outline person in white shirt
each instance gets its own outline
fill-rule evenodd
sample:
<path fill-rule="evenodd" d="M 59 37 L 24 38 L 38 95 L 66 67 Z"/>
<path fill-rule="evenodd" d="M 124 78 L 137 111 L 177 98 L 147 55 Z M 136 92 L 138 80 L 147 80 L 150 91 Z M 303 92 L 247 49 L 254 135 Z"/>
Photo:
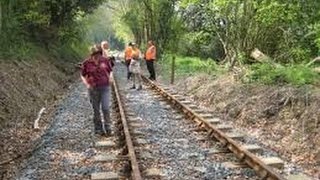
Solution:
<path fill-rule="evenodd" d="M 102 52 L 102 56 L 106 58 L 108 58 L 109 45 L 107 41 L 102 41 L 101 44 Z"/>
<path fill-rule="evenodd" d="M 133 77 L 133 85 L 131 89 L 135 89 L 136 87 L 136 79 L 138 82 L 138 89 L 136 90 L 141 90 L 142 88 L 142 83 L 141 72 L 140 63 L 142 55 L 140 51 L 135 43 L 132 43 L 132 59 L 130 63 L 129 69 L 132 74 L 133 74 L 132 79 Z"/>

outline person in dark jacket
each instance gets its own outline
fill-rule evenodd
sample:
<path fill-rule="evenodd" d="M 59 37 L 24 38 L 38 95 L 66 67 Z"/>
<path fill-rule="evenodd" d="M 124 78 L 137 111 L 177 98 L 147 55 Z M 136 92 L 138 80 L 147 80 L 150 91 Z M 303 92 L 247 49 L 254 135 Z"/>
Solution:
<path fill-rule="evenodd" d="M 147 46 L 148 44 L 148 48 L 145 54 L 145 58 L 148 71 L 149 71 L 150 75 L 149 79 L 152 80 L 156 80 L 156 76 L 154 67 L 154 63 L 156 60 L 156 48 L 153 42 L 153 41 L 149 40 Z"/>
<path fill-rule="evenodd" d="M 96 47 L 92 49 L 91 56 L 83 62 L 81 69 L 81 77 L 84 83 L 87 87 L 90 99 L 93 109 L 93 114 L 94 128 L 95 134 L 101 134 L 105 133 L 110 134 L 111 132 L 110 123 L 111 125 L 110 118 L 110 112 L 109 108 L 110 100 L 110 85 L 112 81 L 112 67 L 109 59 L 103 56 L 101 47 L 97 44 Z M 101 105 L 103 117 L 103 121 L 101 121 L 100 108 Z"/>

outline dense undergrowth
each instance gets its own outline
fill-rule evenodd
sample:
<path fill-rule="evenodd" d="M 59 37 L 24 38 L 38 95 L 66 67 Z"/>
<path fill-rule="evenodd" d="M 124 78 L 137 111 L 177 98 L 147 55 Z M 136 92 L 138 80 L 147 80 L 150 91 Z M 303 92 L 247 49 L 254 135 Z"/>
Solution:
<path fill-rule="evenodd" d="M 175 59 L 175 73 L 178 77 L 187 75 L 190 76 L 194 75 L 200 72 L 209 74 L 214 75 L 220 74 L 225 72 L 225 69 L 224 69 L 216 63 L 216 62 L 209 58 L 205 60 L 201 59 L 198 57 L 175 56 L 171 54 L 167 54 L 160 60 L 161 70 L 168 73 L 165 73 L 169 76 L 171 73 L 173 56 Z"/>
<path fill-rule="evenodd" d="M 320 81 L 320 74 L 314 70 L 314 67 L 309 67 L 303 64 L 282 65 L 278 64 L 261 63 L 257 63 L 252 65 L 247 65 L 242 68 L 238 79 L 245 83 L 254 83 L 270 85 L 287 85 L 287 84 L 295 86 L 312 85 L 319 85 Z M 195 75 L 200 73 L 204 73 L 216 76 L 228 73 L 230 73 L 226 67 L 218 64 L 213 60 L 209 58 L 204 60 L 197 57 L 193 57 L 175 56 L 175 74 L 178 78 L 188 76 Z M 167 75 L 167 79 L 170 77 L 171 73 L 173 55 L 167 53 L 160 62 L 161 66 L 161 70 L 168 73 L 162 73 Z"/>
<path fill-rule="evenodd" d="M 256 64 L 251 66 L 250 65 L 248 74 L 244 79 L 244 81 L 253 82 L 258 82 L 264 84 L 279 84 L 277 85 L 289 84 L 297 86 L 300 86 L 308 84 L 312 84 L 314 85 L 319 84 L 320 74 L 314 71 L 314 69 L 301 64 L 288 65 L 280 66 L 274 66 L 270 64 Z"/>

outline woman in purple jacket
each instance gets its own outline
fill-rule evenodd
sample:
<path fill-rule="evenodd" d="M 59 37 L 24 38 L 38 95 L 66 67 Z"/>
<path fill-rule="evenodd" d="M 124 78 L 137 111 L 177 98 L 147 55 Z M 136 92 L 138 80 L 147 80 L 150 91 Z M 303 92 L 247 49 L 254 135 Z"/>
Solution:
<path fill-rule="evenodd" d="M 87 86 L 91 103 L 93 108 L 94 115 L 93 117 L 95 134 L 101 134 L 105 133 L 107 134 L 111 134 L 110 121 L 110 112 L 109 108 L 110 100 L 110 85 L 112 81 L 112 67 L 108 58 L 103 57 L 101 46 L 97 45 L 92 51 L 90 58 L 84 61 L 81 68 L 81 77 L 85 85 Z M 103 121 L 101 121 L 100 110 L 100 106 L 102 107 Z"/>

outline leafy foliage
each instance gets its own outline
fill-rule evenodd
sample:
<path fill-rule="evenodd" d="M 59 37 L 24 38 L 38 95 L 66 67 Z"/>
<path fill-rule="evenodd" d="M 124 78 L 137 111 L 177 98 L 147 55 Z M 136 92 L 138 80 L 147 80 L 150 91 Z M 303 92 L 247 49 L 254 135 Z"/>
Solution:
<path fill-rule="evenodd" d="M 144 46 L 148 40 L 154 40 L 158 48 L 158 52 L 160 56 L 164 50 L 172 50 L 176 45 L 175 43 L 183 33 L 181 31 L 183 28 L 179 17 L 175 10 L 177 0 L 160 0 L 162 1 L 154 0 L 121 0 L 113 3 L 116 5 L 114 6 L 122 8 L 119 15 L 121 16 L 120 20 L 128 27 L 133 35 L 133 39 L 127 41 L 135 41 L 138 45 Z M 127 6 L 123 6 L 126 2 Z"/>
<path fill-rule="evenodd" d="M 310 68 L 303 66 L 320 54 L 320 2 L 312 0 L 293 0 L 289 2 L 282 0 L 216 0 L 212 1 L 204 0 L 31 0 L 27 1 L 9 0 L 1 0 L 0 5 L 1 14 L 0 25 L 0 59 L 30 59 L 43 49 L 57 56 L 61 53 L 60 59 L 69 60 L 77 57 L 87 51 L 87 44 L 108 40 L 112 46 L 121 49 L 130 41 L 137 41 L 143 51 L 148 40 L 155 40 L 159 55 L 168 53 L 178 55 L 177 63 L 187 72 L 203 70 L 214 70 L 213 62 L 225 65 L 231 70 L 236 66 L 249 67 L 253 71 L 249 77 L 250 81 L 263 81 L 267 83 L 284 82 L 299 85 L 305 83 L 313 83 L 317 76 Z M 271 58 L 264 64 L 258 64 L 250 57 L 251 53 L 256 47 Z M 199 59 L 213 59 L 215 60 L 204 61 Z M 294 78 L 294 73 L 300 76 Z M 190 59 L 186 56 L 196 57 Z M 165 57 L 157 59 L 167 59 Z"/>
<path fill-rule="evenodd" d="M 52 48 L 63 46 L 73 52 L 72 50 L 75 44 L 80 44 L 82 40 L 82 33 L 83 29 L 78 19 L 90 13 L 105 0 L 30 0 L 26 1 L 8 0 L 2 0 L 0 3 L 1 16 L 0 23 L 0 52 L 1 52 L 0 56 L 4 59 L 9 59 L 13 58 L 20 59 L 27 59 L 32 56 L 38 49 L 43 47 L 48 51 L 52 50 Z"/>
<path fill-rule="evenodd" d="M 303 65 L 295 65 L 281 66 L 275 67 L 269 64 L 258 64 L 251 66 L 250 72 L 246 78 L 248 82 L 259 82 L 265 84 L 291 84 L 299 86 L 307 84 L 312 84 L 319 83 L 319 81 L 320 75 L 315 72 L 310 68 L 307 67 Z"/>
<path fill-rule="evenodd" d="M 161 63 L 162 67 L 169 73 L 164 73 L 166 74 L 170 74 L 172 66 L 172 60 L 173 56 L 175 56 L 175 71 L 178 76 L 185 75 L 191 75 L 201 73 L 205 73 L 214 75 L 222 71 L 223 71 L 212 59 L 208 59 L 204 60 L 197 57 L 191 57 L 177 56 L 171 54 L 167 54 L 163 57 L 163 61 L 161 61 Z"/>
<path fill-rule="evenodd" d="M 249 59 L 251 51 L 255 48 L 258 48 L 273 58 L 276 62 L 281 63 L 299 62 L 306 61 L 313 57 L 317 56 L 319 52 L 319 37 L 318 28 L 320 13 L 320 3 L 318 2 L 309 0 L 305 1 L 294 0 L 289 4 L 285 1 L 278 0 L 240 1 L 233 0 L 229 1 L 222 0 L 210 1 L 202 0 L 192 1 L 186 0 L 181 3 L 181 11 L 188 30 L 192 33 L 199 33 L 208 32 L 209 36 L 203 41 L 199 41 L 201 46 L 194 46 L 194 49 L 202 55 L 202 47 L 212 44 L 209 40 L 218 40 L 221 45 L 216 47 L 213 51 L 221 51 L 222 46 L 225 56 L 220 56 L 224 63 L 229 63 L 231 67 L 236 64 L 241 65 L 241 56 L 244 55 L 245 59 Z M 207 54 L 208 57 L 212 57 L 212 54 Z M 198 37 L 194 36 L 195 41 Z"/>

